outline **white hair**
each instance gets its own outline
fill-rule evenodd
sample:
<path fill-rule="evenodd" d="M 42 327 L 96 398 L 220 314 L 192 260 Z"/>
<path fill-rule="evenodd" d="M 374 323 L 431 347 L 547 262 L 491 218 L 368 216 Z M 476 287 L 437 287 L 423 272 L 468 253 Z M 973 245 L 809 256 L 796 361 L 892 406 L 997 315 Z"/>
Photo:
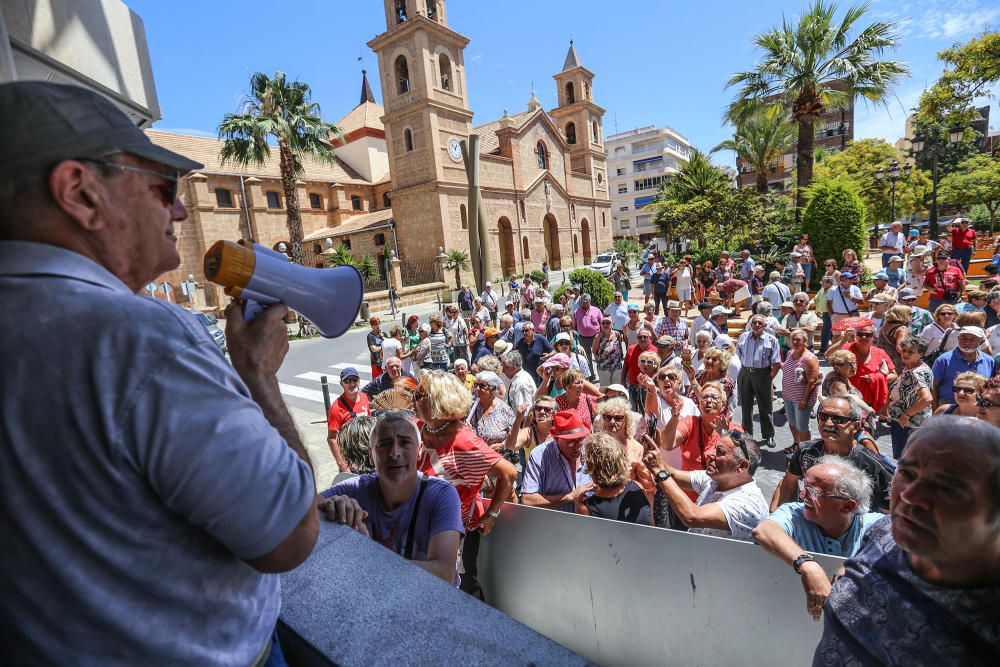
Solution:
<path fill-rule="evenodd" d="M 814 465 L 828 465 L 838 470 L 834 486 L 834 493 L 843 496 L 853 499 L 857 503 L 855 514 L 863 514 L 868 512 L 870 508 L 870 502 L 874 487 L 871 477 L 849 460 L 843 457 L 835 455 L 824 455 L 818 459 Z"/>

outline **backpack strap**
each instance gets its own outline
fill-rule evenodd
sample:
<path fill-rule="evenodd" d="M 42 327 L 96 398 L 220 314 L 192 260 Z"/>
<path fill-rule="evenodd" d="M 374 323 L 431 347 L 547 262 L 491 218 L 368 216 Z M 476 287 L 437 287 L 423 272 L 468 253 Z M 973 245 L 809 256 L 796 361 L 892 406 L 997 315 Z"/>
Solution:
<path fill-rule="evenodd" d="M 415 535 L 414 535 L 420 503 L 428 482 L 428 478 L 424 476 L 420 484 L 417 497 L 413 507 L 410 524 L 408 530 L 406 543 L 403 556 L 408 560 L 412 560 Z"/>
<path fill-rule="evenodd" d="M 338 399 L 338 403 L 351 414 L 352 418 L 357 417 L 357 415 L 349 403 L 344 399 L 342 394 Z"/>

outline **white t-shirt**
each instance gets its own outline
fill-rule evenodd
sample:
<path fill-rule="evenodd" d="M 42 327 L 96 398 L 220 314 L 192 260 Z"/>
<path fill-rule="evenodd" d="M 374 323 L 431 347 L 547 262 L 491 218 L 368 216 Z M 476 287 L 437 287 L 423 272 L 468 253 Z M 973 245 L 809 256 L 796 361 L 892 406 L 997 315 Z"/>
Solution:
<path fill-rule="evenodd" d="M 1000 324 L 987 329 L 987 342 L 992 350 L 993 354 L 1000 354 Z"/>
<path fill-rule="evenodd" d="M 933 322 L 922 329 L 920 336 L 928 343 L 928 354 L 937 351 L 948 329 L 943 328 L 935 322 Z M 945 344 L 945 351 L 952 349 L 957 346 L 958 336 L 958 328 L 953 328 Z"/>
<path fill-rule="evenodd" d="M 670 419 L 672 415 L 672 410 L 661 395 L 657 395 L 659 409 L 658 410 L 656 429 L 661 432 Z M 661 460 L 666 464 L 676 468 L 681 468 L 682 458 L 681 447 L 677 447 L 672 450 L 667 451 L 661 450 Z M 694 401 L 683 396 L 679 419 L 689 416 L 700 416 L 700 411 Z"/>
<path fill-rule="evenodd" d="M 769 506 L 756 482 L 752 481 L 738 487 L 724 491 L 718 491 L 715 481 L 711 479 L 705 471 L 690 471 L 690 479 L 693 490 L 699 494 L 697 505 L 702 506 L 714 503 L 719 506 L 726 518 L 729 528 L 729 532 L 717 529 L 701 528 L 690 529 L 691 533 L 733 538 L 745 541 L 752 541 L 752 530 L 763 520 L 769 516 Z"/>
<path fill-rule="evenodd" d="M 390 336 L 385 338 L 382 345 L 381 366 L 384 370 L 385 366 L 386 360 L 392 357 L 399 357 L 402 347 L 402 342 L 397 339 Z"/>
<path fill-rule="evenodd" d="M 704 326 L 707 321 L 706 318 L 699 314 L 691 322 L 689 329 L 689 343 L 692 345 L 696 345 L 696 335 Z"/>
<path fill-rule="evenodd" d="M 507 404 L 516 411 L 519 404 L 523 403 L 530 408 L 534 402 L 534 395 L 537 388 L 533 379 L 527 371 L 521 369 L 509 380 L 504 376 L 508 388 L 507 393 Z"/>

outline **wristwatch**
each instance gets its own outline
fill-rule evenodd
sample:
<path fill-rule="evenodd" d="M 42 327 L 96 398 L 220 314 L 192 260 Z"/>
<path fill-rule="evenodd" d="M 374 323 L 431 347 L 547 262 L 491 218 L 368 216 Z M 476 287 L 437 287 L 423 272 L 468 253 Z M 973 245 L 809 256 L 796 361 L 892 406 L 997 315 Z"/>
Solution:
<path fill-rule="evenodd" d="M 499 510 L 494 511 L 490 510 L 487 510 L 487 514 L 493 518 L 495 519 L 499 518 L 500 512 Z"/>
<path fill-rule="evenodd" d="M 815 559 L 811 555 L 807 553 L 803 553 L 794 560 L 792 565 L 794 570 L 797 574 L 801 574 L 800 567 L 805 563 L 810 561 L 815 562 Z"/>
<path fill-rule="evenodd" d="M 662 469 L 656 473 L 655 478 L 657 482 L 663 482 L 671 477 L 671 473 L 664 469 Z"/>

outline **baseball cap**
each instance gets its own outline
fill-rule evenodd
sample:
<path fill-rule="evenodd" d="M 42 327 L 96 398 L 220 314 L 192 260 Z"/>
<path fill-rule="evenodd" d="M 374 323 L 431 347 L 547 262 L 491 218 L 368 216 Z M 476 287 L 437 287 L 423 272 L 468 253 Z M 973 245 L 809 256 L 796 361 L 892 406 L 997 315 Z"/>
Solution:
<path fill-rule="evenodd" d="M 656 341 L 656 346 L 665 347 L 676 347 L 676 340 L 672 336 L 664 335 L 659 337 Z"/>
<path fill-rule="evenodd" d="M 715 317 L 721 315 L 730 315 L 731 311 L 723 306 L 719 305 L 721 306 L 716 306 L 712 309 L 711 313 L 711 317 Z"/>
<path fill-rule="evenodd" d="M 943 250 L 938 253 L 936 260 L 940 260 L 944 259 L 946 260 L 951 258 L 951 254 L 947 250 Z"/>
<path fill-rule="evenodd" d="M 588 293 L 585 293 L 581 294 L 580 299 L 582 301 L 590 302 L 591 301 L 591 297 Z"/>
<path fill-rule="evenodd" d="M 985 331 L 981 328 L 976 326 L 964 326 L 958 331 L 959 335 L 965 334 L 969 334 L 974 335 L 981 339 L 985 339 L 986 337 Z"/>
<path fill-rule="evenodd" d="M 902 263 L 903 259 L 902 257 L 898 255 L 893 255 L 895 256 L 890 257 L 889 262 L 898 261 Z"/>
<path fill-rule="evenodd" d="M 499 330 L 493 327 L 490 327 L 484 330 L 484 337 L 496 336 L 499 335 Z"/>
<path fill-rule="evenodd" d="M 873 276 L 873 280 L 888 280 L 888 275 L 884 272 L 880 271 Z"/>
<path fill-rule="evenodd" d="M 842 280 L 847 279 L 852 280 L 856 277 L 853 273 L 844 271 L 840 275 L 840 279 Z"/>
<path fill-rule="evenodd" d="M 794 305 L 792 301 L 785 301 L 779 305 L 782 308 L 794 308 Z"/>
<path fill-rule="evenodd" d="M 919 234 L 919 230 L 915 229 L 910 229 L 908 233 L 909 236 L 918 236 Z"/>
<path fill-rule="evenodd" d="M 702 301 L 704 302 L 699 303 L 697 307 L 699 311 L 711 309 L 713 308 L 713 306 L 710 302 L 706 301 Z"/>
<path fill-rule="evenodd" d="M 561 353 L 557 353 L 541 364 L 541 368 L 570 368 L 570 361 L 568 355 Z"/>
<path fill-rule="evenodd" d="M 554 343 L 564 342 L 568 342 L 572 343 L 572 336 L 568 333 L 564 332 L 560 332 L 554 337 L 553 342 Z"/>
<path fill-rule="evenodd" d="M 360 378 L 359 372 L 356 368 L 352 367 L 347 367 L 341 370 L 340 379 L 343 380 L 353 377 Z"/>
<path fill-rule="evenodd" d="M 636 312 L 640 310 L 639 305 L 634 303 L 630 303 L 627 308 L 627 311 L 636 311 Z"/>
<path fill-rule="evenodd" d="M 733 343 L 733 339 L 729 336 L 725 334 L 721 334 L 715 338 L 713 342 L 713 346 L 717 348 L 729 348 Z"/>
<path fill-rule="evenodd" d="M 911 288 L 904 288 L 898 291 L 898 297 L 900 300 L 913 299 L 917 299 L 917 293 Z"/>
<path fill-rule="evenodd" d="M 19 81 L 0 85 L 0 116 L 5 120 L 0 126 L 0 145 L 4 145 L 4 158 L 0 166 L 2 178 L 12 178 L 36 168 L 49 167 L 67 159 L 82 158 L 96 159 L 115 153 L 124 152 L 159 163 L 181 176 L 204 165 L 157 145 L 106 97 L 80 86 L 57 84 L 39 81 Z"/>

